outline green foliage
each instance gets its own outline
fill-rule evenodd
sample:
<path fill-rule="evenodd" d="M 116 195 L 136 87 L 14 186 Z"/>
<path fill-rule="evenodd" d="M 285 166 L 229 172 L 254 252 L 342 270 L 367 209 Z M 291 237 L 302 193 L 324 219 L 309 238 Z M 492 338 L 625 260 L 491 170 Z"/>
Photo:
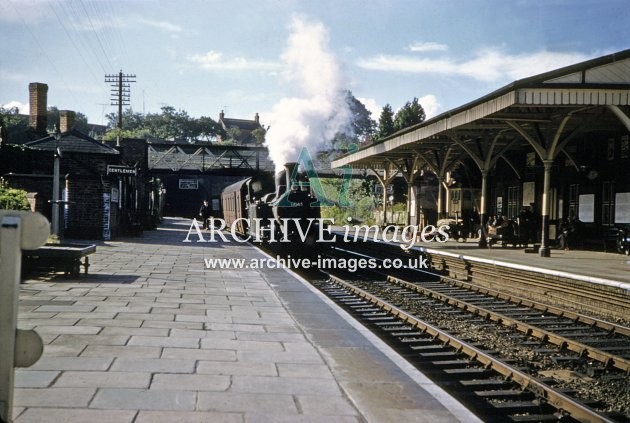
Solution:
<path fill-rule="evenodd" d="M 384 138 L 392 134 L 396 131 L 394 124 L 394 114 L 392 109 L 390 105 L 386 104 L 383 108 L 380 115 L 379 120 L 377 136 L 378 140 Z"/>
<path fill-rule="evenodd" d="M 171 106 L 163 106 L 160 113 L 151 113 L 144 115 L 139 113 L 135 113 L 130 109 L 124 110 L 122 120 L 123 129 L 122 134 L 129 134 L 123 136 L 136 137 L 151 137 L 169 140 L 186 140 L 191 141 L 201 137 L 207 140 L 214 139 L 223 134 L 222 127 L 215 121 L 208 117 L 193 118 L 184 110 L 177 110 Z M 104 139 L 115 139 L 120 130 L 117 127 L 118 117 L 116 113 L 106 115 L 110 129 Z M 112 135 L 108 135 L 112 132 L 116 132 Z"/>
<path fill-rule="evenodd" d="M 0 178 L 0 209 L 19 210 L 30 210 L 30 205 L 27 198 L 27 192 L 23 190 L 10 188 L 7 182 L 2 178 Z"/>
<path fill-rule="evenodd" d="M 0 126 L 2 129 L 0 135 L 5 143 L 16 144 L 22 144 L 31 140 L 34 136 L 34 131 L 28 127 L 28 119 L 19 115 L 20 112 L 17 107 L 7 109 L 0 107 Z"/>
<path fill-rule="evenodd" d="M 376 123 L 371 117 L 371 112 L 357 99 L 353 95 L 349 90 L 345 92 L 345 100 L 351 115 L 350 126 L 346 132 L 341 132 L 337 133 L 332 141 L 332 146 L 337 149 L 347 148 L 353 144 L 358 144 L 368 140 L 375 134 Z"/>
<path fill-rule="evenodd" d="M 324 190 L 326 197 L 333 202 L 338 204 L 330 207 L 322 207 L 320 215 L 324 218 L 333 218 L 335 225 L 343 225 L 348 223 L 348 218 L 352 218 L 352 222 L 360 221 L 371 225 L 374 221 L 373 210 L 374 212 L 374 202 L 369 189 L 369 187 L 366 193 L 366 183 L 362 180 L 351 178 L 347 193 L 348 206 L 339 205 L 339 195 L 342 190 L 343 180 L 339 178 L 321 178 L 320 181 Z"/>
<path fill-rule="evenodd" d="M 239 128 L 235 127 L 231 127 L 226 130 L 226 133 L 227 137 L 226 141 L 230 141 L 234 144 L 245 141 L 241 138 L 243 138 L 243 134 L 241 130 Z"/>
<path fill-rule="evenodd" d="M 265 142 L 266 133 L 265 129 L 261 127 L 256 129 L 252 131 L 252 135 L 256 143 L 256 144 L 261 145 Z"/>
<path fill-rule="evenodd" d="M 354 97 L 351 91 L 347 90 L 346 93 L 346 102 L 352 115 L 351 126 L 355 136 L 359 137 L 362 140 L 374 134 L 376 127 L 376 123 L 371 117 L 371 112 L 367 110 L 364 104 Z"/>
<path fill-rule="evenodd" d="M 408 102 L 395 114 L 394 121 L 394 126 L 396 131 L 406 128 L 424 121 L 426 117 L 423 107 L 418 103 L 418 98 L 414 97 L 413 102 Z"/>

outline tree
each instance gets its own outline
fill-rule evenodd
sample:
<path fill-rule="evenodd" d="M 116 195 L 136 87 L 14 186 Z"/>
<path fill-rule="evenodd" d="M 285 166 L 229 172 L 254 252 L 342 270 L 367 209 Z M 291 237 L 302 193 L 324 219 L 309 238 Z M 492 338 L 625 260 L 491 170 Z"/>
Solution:
<path fill-rule="evenodd" d="M 0 135 L 3 139 L 3 143 L 18 144 L 22 144 L 34 138 L 35 136 L 34 130 L 28 126 L 28 118 L 20 116 L 18 108 L 14 107 L 10 109 L 7 109 L 0 107 L 0 126 L 2 130 Z"/>
<path fill-rule="evenodd" d="M 394 121 L 394 126 L 396 131 L 406 128 L 424 121 L 426 117 L 424 110 L 418 101 L 418 97 L 414 97 L 413 102 L 408 102 L 395 114 Z"/>
<path fill-rule="evenodd" d="M 226 130 L 227 139 L 225 140 L 228 141 L 232 143 L 233 144 L 237 144 L 241 142 L 242 132 L 238 127 L 231 127 Z"/>
<path fill-rule="evenodd" d="M 136 130 L 142 128 L 144 125 L 144 116 L 140 113 L 134 113 L 131 108 L 126 108 L 128 109 L 123 110 L 122 123 L 124 130 Z M 118 121 L 118 113 L 113 112 L 106 115 L 107 122 L 107 126 L 112 129 L 117 127 Z"/>
<path fill-rule="evenodd" d="M 376 123 L 371 117 L 371 112 L 367 110 L 364 104 L 354 97 L 351 91 L 347 89 L 346 94 L 346 102 L 352 116 L 351 125 L 354 135 L 362 141 L 374 134 L 376 127 Z"/>
<path fill-rule="evenodd" d="M 377 136 L 378 140 L 384 138 L 392 134 L 396 131 L 394 124 L 394 114 L 392 109 L 390 105 L 386 104 L 383 108 L 380 115 L 379 120 Z"/>
<path fill-rule="evenodd" d="M 196 120 L 198 126 L 199 136 L 208 140 L 213 140 L 220 136 L 225 136 L 224 130 L 222 128 L 216 121 L 209 117 L 202 116 Z"/>
<path fill-rule="evenodd" d="M 349 130 L 337 133 L 332 141 L 333 148 L 347 148 L 353 144 L 358 144 L 367 140 L 374 134 L 376 126 L 375 122 L 371 117 L 371 112 L 357 99 L 353 95 L 348 89 L 345 93 L 345 100 L 351 115 L 351 119 L 349 123 Z"/>
<path fill-rule="evenodd" d="M 261 127 L 252 131 L 252 136 L 255 140 L 256 144 L 261 145 L 265 142 L 266 130 L 262 127 Z"/>

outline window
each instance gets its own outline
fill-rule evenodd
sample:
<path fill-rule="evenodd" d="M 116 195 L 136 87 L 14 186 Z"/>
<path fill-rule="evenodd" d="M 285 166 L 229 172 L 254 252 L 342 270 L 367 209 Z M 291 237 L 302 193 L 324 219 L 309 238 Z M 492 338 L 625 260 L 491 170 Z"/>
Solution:
<path fill-rule="evenodd" d="M 520 209 L 520 201 L 519 203 L 520 195 L 520 186 L 516 186 L 512 187 L 508 187 L 507 218 L 514 218 L 518 216 Z"/>
<path fill-rule="evenodd" d="M 602 189 L 602 225 L 614 225 L 615 202 L 614 185 L 614 181 L 604 181 Z"/>

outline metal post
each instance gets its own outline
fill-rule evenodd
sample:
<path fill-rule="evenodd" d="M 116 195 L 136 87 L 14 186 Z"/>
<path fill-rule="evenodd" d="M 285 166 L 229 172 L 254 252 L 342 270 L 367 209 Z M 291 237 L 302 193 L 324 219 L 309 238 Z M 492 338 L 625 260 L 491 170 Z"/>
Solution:
<path fill-rule="evenodd" d="M 59 184 L 60 172 L 60 151 L 58 147 L 57 147 L 54 154 L 53 186 L 52 197 L 52 235 L 59 237 L 59 200 L 60 188 Z M 56 135 L 57 137 L 60 135 Z"/>
<path fill-rule="evenodd" d="M 544 168 L 544 175 L 542 199 L 542 238 L 539 253 L 541 257 L 550 257 L 550 251 L 548 243 L 549 223 L 549 213 L 550 207 L 549 200 L 551 176 L 551 169 L 553 161 L 551 160 L 543 160 Z"/>
<path fill-rule="evenodd" d="M 480 200 L 479 211 L 480 227 L 481 231 L 479 240 L 478 245 L 481 248 L 487 248 L 487 237 L 485 224 L 486 218 L 487 181 L 488 174 L 488 170 L 484 169 L 481 169 L 482 177 L 482 182 Z"/>
<path fill-rule="evenodd" d="M 382 224 L 384 228 L 387 224 L 387 199 L 388 201 L 387 194 L 387 169 L 384 169 L 383 177 L 383 181 L 378 180 L 380 181 L 383 189 L 382 199 L 383 207 L 383 220 Z"/>
<path fill-rule="evenodd" d="M 443 184 L 444 180 L 441 176 L 438 179 L 438 191 L 437 208 L 438 220 L 443 218 L 444 210 Z"/>
<path fill-rule="evenodd" d="M 14 373 L 14 367 L 28 367 L 37 361 L 41 355 L 43 348 L 42 340 L 35 331 L 17 330 L 17 319 L 19 288 L 21 272 L 22 249 L 35 249 L 44 244 L 50 232 L 49 222 L 41 215 L 35 213 L 4 210 L 0 212 L 0 271 L 0 422 L 12 423 L 13 403 Z"/>

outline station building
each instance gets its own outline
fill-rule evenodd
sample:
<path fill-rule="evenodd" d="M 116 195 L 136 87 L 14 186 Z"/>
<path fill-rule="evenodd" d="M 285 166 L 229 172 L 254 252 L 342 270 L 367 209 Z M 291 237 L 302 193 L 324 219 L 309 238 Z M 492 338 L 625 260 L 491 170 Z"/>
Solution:
<path fill-rule="evenodd" d="M 630 49 L 516 81 L 473 101 L 446 112 L 333 161 L 332 167 L 350 166 L 354 168 L 372 169 L 384 186 L 396 176 L 402 176 L 408 185 L 408 223 L 413 224 L 435 224 L 437 218 L 451 216 L 476 208 L 483 223 L 494 215 L 515 219 L 525 207 L 540 218 L 536 235 L 540 241 L 540 254 L 546 256 L 563 218 L 579 219 L 581 246 L 603 248 L 612 228 L 630 224 Z M 437 179 L 437 210 L 433 215 L 423 205 L 422 186 L 428 172 Z M 452 175 L 467 175 L 464 181 L 456 184 Z M 466 199 L 466 207 L 453 210 Z"/>
<path fill-rule="evenodd" d="M 74 123 L 75 112 L 66 110 L 60 111 L 58 133 L 47 134 L 47 84 L 31 83 L 29 87 L 31 110 L 29 125 L 39 138 L 19 146 L 2 145 L 3 156 L 11 156 L 12 160 L 2 160 L 2 175 L 11 187 L 25 190 L 32 195 L 32 208 L 52 220 L 54 203 L 53 186 L 56 161 L 58 166 L 59 200 L 59 236 L 77 239 L 108 239 L 122 235 L 131 235 L 152 227 L 159 216 L 162 189 L 157 182 L 143 173 L 142 156 L 146 154 L 143 141 L 139 152 L 132 147 L 136 144 L 112 146 L 97 141 L 76 129 Z"/>

